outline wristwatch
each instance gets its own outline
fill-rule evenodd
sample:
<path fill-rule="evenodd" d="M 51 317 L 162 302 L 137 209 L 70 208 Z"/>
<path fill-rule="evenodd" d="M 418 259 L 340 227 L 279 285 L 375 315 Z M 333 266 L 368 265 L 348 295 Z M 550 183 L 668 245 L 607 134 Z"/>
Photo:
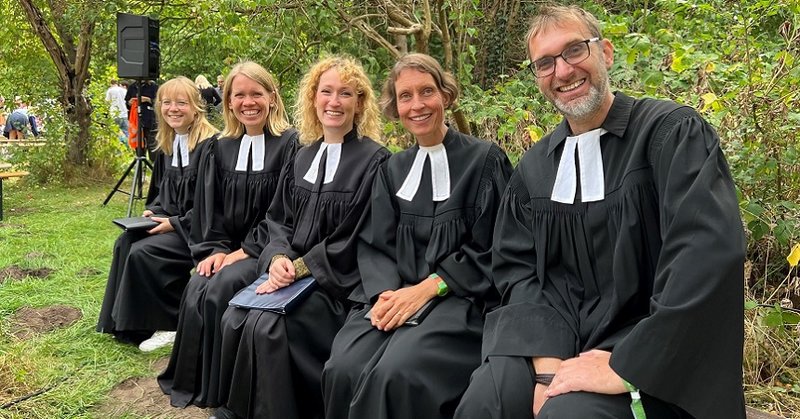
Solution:
<path fill-rule="evenodd" d="M 437 280 L 437 296 L 442 297 L 446 296 L 449 292 L 449 288 L 445 281 L 436 273 L 431 273 L 428 277 Z"/>

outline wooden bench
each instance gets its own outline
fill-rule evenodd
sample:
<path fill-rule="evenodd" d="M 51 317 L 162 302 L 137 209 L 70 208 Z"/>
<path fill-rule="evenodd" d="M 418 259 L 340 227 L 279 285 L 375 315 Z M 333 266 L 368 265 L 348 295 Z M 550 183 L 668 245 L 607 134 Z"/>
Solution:
<path fill-rule="evenodd" d="M 0 221 L 4 220 L 3 219 L 3 181 L 10 178 L 18 178 L 23 177 L 29 174 L 29 172 L 23 171 L 12 171 L 10 172 L 0 172 Z"/>

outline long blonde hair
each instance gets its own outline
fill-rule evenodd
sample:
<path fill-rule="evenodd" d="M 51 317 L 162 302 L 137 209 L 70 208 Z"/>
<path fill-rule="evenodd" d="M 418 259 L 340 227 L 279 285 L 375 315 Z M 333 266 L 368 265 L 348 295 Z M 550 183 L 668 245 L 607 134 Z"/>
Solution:
<path fill-rule="evenodd" d="M 236 117 L 234 113 L 230 108 L 232 91 L 232 85 L 235 78 L 240 75 L 248 78 L 258 83 L 266 90 L 274 96 L 276 106 L 270 109 L 267 124 L 267 128 L 272 136 L 279 136 L 290 126 L 285 108 L 283 102 L 279 93 L 277 84 L 271 74 L 263 66 L 251 61 L 243 61 L 236 65 L 225 78 L 223 104 L 223 117 L 225 125 L 222 135 L 225 137 L 236 138 L 244 134 L 245 130 L 243 125 Z"/>
<path fill-rule="evenodd" d="M 310 143 L 323 136 L 323 128 L 316 113 L 315 100 L 317 91 L 322 74 L 332 68 L 336 69 L 342 82 L 354 86 L 361 106 L 361 112 L 355 115 L 354 123 L 360 136 L 366 136 L 376 141 L 380 141 L 381 130 L 380 121 L 380 115 L 372 85 L 361 64 L 351 57 L 337 55 L 321 59 L 309 69 L 303 78 L 298 89 L 298 95 L 294 115 L 300 135 L 300 143 L 305 144 Z"/>
<path fill-rule="evenodd" d="M 157 148 L 171 156 L 173 142 L 176 133 L 173 128 L 168 125 L 161 112 L 161 102 L 166 99 L 175 100 L 178 95 L 183 95 L 187 98 L 190 108 L 195 114 L 194 119 L 189 128 L 189 136 L 188 147 L 191 152 L 202 141 L 212 136 L 218 132 L 206 119 L 206 112 L 199 91 L 191 80 L 183 76 L 179 76 L 168 81 L 159 87 L 156 96 L 155 109 L 159 128 L 156 136 Z"/>
<path fill-rule="evenodd" d="M 201 74 L 196 77 L 194 82 L 195 82 L 196 87 L 199 89 L 205 89 L 211 87 L 213 87 L 204 75 Z"/>

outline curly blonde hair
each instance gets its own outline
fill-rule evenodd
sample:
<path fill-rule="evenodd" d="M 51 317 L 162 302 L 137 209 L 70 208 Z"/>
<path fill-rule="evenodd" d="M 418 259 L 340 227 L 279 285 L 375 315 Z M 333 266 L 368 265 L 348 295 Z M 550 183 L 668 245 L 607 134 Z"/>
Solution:
<path fill-rule="evenodd" d="M 322 58 L 310 68 L 303 78 L 298 89 L 298 95 L 294 113 L 295 120 L 300 134 L 300 143 L 308 144 L 323 136 L 323 127 L 316 114 L 315 100 L 317 91 L 322 74 L 331 69 L 335 68 L 339 74 L 340 80 L 345 84 L 351 85 L 355 88 L 361 109 L 354 117 L 354 122 L 359 136 L 365 136 L 380 142 L 381 130 L 380 115 L 375 94 L 370 80 L 360 63 L 352 57 L 337 55 Z"/>
<path fill-rule="evenodd" d="M 218 132 L 216 128 L 207 121 L 205 107 L 199 92 L 194 83 L 189 79 L 183 76 L 179 76 L 168 81 L 160 86 L 156 94 L 155 111 L 159 127 L 156 137 L 156 147 L 168 155 L 172 155 L 172 145 L 176 134 L 173 128 L 168 125 L 161 111 L 161 102 L 166 99 L 175 100 L 180 94 L 187 98 L 190 108 L 196 114 L 189 130 L 188 148 L 191 152 L 200 142 L 209 138 Z"/>
<path fill-rule="evenodd" d="M 279 136 L 290 126 L 284 104 L 278 90 L 278 86 L 273 77 L 263 66 L 251 61 L 243 61 L 236 65 L 228 74 L 225 78 L 223 104 L 223 117 L 225 125 L 222 135 L 225 137 L 236 138 L 244 134 L 245 130 L 243 124 L 237 119 L 235 113 L 230 109 L 232 90 L 232 85 L 235 78 L 240 75 L 248 78 L 258 83 L 266 90 L 274 96 L 276 106 L 270 109 L 267 124 L 267 128 L 272 136 Z"/>

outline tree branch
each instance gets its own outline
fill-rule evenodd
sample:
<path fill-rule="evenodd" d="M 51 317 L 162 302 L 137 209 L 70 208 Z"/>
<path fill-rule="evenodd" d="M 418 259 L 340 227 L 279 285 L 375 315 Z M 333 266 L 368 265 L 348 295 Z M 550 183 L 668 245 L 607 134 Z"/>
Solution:
<path fill-rule="evenodd" d="M 429 0 L 423 0 L 423 15 L 424 19 L 423 24 L 423 28 L 421 32 L 414 35 L 418 43 L 417 50 L 419 52 L 428 53 L 428 48 L 430 37 L 432 30 L 432 16 L 430 4 Z"/>
<path fill-rule="evenodd" d="M 332 8 L 326 1 L 325 5 L 328 9 L 338 14 L 348 25 L 357 29 L 370 39 L 379 44 L 392 54 L 395 59 L 400 58 L 400 54 L 396 47 L 393 45 L 381 35 L 371 26 L 367 22 L 353 18 L 340 8 Z"/>
<path fill-rule="evenodd" d="M 444 10 L 444 1 L 440 0 L 437 4 L 439 21 L 439 25 L 441 29 L 444 58 L 444 68 L 453 74 L 455 74 L 454 69 L 454 62 L 452 42 L 450 37 L 449 28 L 447 20 L 447 16 Z"/>
<path fill-rule="evenodd" d="M 72 66 L 67 58 L 67 56 L 50 30 L 45 21 L 39 9 L 33 4 L 32 0 L 19 0 L 22 8 L 33 30 L 39 37 L 57 69 L 58 76 L 62 84 L 66 84 L 68 75 L 72 70 Z"/>
<path fill-rule="evenodd" d="M 414 24 L 410 27 L 406 28 L 391 27 L 387 27 L 387 32 L 391 34 L 407 35 L 416 34 L 423 30 L 423 26 L 419 24 Z"/>

